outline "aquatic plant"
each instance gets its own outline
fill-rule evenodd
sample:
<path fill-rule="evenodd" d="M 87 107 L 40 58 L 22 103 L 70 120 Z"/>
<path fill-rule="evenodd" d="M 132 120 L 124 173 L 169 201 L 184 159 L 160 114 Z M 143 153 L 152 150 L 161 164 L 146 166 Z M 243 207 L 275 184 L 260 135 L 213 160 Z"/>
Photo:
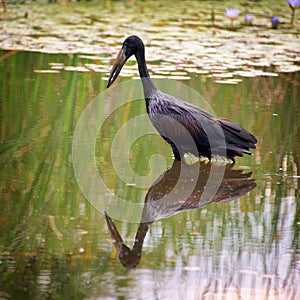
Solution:
<path fill-rule="evenodd" d="M 239 16 L 240 12 L 238 9 L 231 8 L 227 8 L 229 9 L 226 9 L 225 14 L 231 21 L 231 26 L 233 26 L 233 22 L 235 18 L 236 19 Z"/>
<path fill-rule="evenodd" d="M 277 29 L 278 27 L 278 25 L 280 22 L 279 18 L 275 16 L 272 16 L 271 21 L 272 25 L 272 29 Z"/>
<path fill-rule="evenodd" d="M 211 23 L 213 27 L 215 24 L 215 13 L 213 8 L 212 7 L 211 14 Z"/>
<path fill-rule="evenodd" d="M 245 21 L 246 25 L 252 25 L 253 17 L 248 15 L 245 16 Z"/>
<path fill-rule="evenodd" d="M 294 9 L 299 7 L 300 5 L 300 1 L 298 0 L 286 0 L 287 4 L 291 7 L 294 8 Z"/>
<path fill-rule="evenodd" d="M 300 0 L 286 0 L 287 5 L 288 4 L 292 11 L 291 18 L 291 26 L 293 26 L 295 16 L 295 12 L 296 8 L 298 8 L 300 5 Z"/>

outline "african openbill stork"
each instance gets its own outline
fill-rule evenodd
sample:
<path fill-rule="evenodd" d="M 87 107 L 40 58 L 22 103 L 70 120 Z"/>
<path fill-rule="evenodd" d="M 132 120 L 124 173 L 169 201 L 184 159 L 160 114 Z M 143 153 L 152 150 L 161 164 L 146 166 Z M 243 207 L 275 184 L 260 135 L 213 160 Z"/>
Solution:
<path fill-rule="evenodd" d="M 147 112 L 153 125 L 164 139 L 171 145 L 175 159 L 180 161 L 183 157 L 185 153 L 191 153 L 196 156 L 204 156 L 210 159 L 215 155 L 226 157 L 235 162 L 235 156 L 251 155 L 250 148 L 256 149 L 257 138 L 250 133 L 238 125 L 226 119 L 213 117 L 212 115 L 198 107 L 168 94 L 164 93 L 156 88 L 149 75 L 145 58 L 145 49 L 142 39 L 133 35 L 126 38 L 113 66 L 108 80 L 107 89 L 115 81 L 128 58 L 135 54 L 138 65 L 139 73 L 142 81 L 146 103 Z"/>

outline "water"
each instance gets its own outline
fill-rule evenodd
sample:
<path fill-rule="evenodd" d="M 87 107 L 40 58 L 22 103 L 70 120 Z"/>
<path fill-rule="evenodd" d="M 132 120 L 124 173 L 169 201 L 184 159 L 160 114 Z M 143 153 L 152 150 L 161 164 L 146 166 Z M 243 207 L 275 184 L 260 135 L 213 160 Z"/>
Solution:
<path fill-rule="evenodd" d="M 174 201 L 177 211 L 164 207 L 158 209 L 157 220 L 147 226 L 112 220 L 124 243 L 132 248 L 137 230 L 143 237 L 143 244 L 136 246 L 137 251 L 131 255 L 137 268 L 129 269 L 121 264 L 103 214 L 93 207 L 82 194 L 74 175 L 72 160 L 72 144 L 75 128 L 81 114 L 90 102 L 105 88 L 107 73 L 85 72 L 60 70 L 56 73 L 41 73 L 34 70 L 49 70 L 50 65 L 80 66 L 91 61 L 78 55 L 58 55 L 18 52 L 0 62 L 1 109 L 0 114 L 1 169 L 0 228 L 0 296 L 5 299 L 39 299 L 43 297 L 62 299 L 236 299 L 242 298 L 271 299 L 297 299 L 300 295 L 299 204 L 300 150 L 299 125 L 299 73 L 283 73 L 276 77 L 261 77 L 245 78 L 238 84 L 233 85 L 216 83 L 214 79 L 198 74 L 188 73 L 188 79 L 182 82 L 200 93 L 218 116 L 229 118 L 255 134 L 259 142 L 253 156 L 240 158 L 233 171 L 229 169 L 229 188 L 236 188 L 238 197 L 234 200 L 225 188 L 223 195 L 225 202 L 218 203 L 219 198 L 214 199 L 215 203 L 201 202 L 201 182 L 197 183 L 200 193 L 183 204 L 178 202 L 192 175 L 187 174 Z M 98 137 L 95 150 L 97 165 L 109 188 L 131 202 L 149 201 L 173 185 L 178 169 L 174 168 L 171 150 L 159 136 L 153 134 L 139 138 L 130 150 L 130 163 L 133 170 L 141 176 L 148 175 L 152 164 L 163 171 L 143 189 L 134 185 L 135 181 L 123 182 L 114 168 L 110 155 L 110 145 L 117 130 L 135 116 L 146 112 L 143 100 L 125 106 L 115 112 L 105 125 L 105 135 Z M 98 109 L 103 115 L 110 110 L 111 103 L 105 103 Z M 128 173 L 127 166 L 121 161 L 118 172 Z M 126 129 L 120 139 L 125 141 L 131 129 Z M 239 189 L 235 180 L 244 184 L 244 190 Z M 110 196 L 105 190 L 101 196 L 107 200 Z"/>

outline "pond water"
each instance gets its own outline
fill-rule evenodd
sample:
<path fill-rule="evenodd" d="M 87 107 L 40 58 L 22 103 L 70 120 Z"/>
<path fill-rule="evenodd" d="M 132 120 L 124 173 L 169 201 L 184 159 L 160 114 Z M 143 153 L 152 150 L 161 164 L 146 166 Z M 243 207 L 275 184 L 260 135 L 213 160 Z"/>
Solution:
<path fill-rule="evenodd" d="M 201 198 L 211 165 L 206 162 L 188 166 L 171 203 L 177 208 L 165 206 L 155 207 L 155 199 L 167 193 L 177 181 L 180 169 L 173 161 L 171 149 L 158 135 L 152 133 L 137 139 L 130 149 L 130 165 L 139 176 L 146 176 L 152 167 L 157 168 L 159 176 L 148 180 L 144 187 L 135 186 L 134 177 L 127 181 L 122 180 L 122 174 L 129 172 L 128 167 L 121 158 L 116 170 L 111 158 L 110 146 L 117 132 L 120 151 L 132 128 L 117 131 L 133 117 L 146 113 L 144 100 L 137 101 L 114 112 L 105 125 L 105 136 L 98 136 L 95 151 L 97 165 L 107 187 L 130 202 L 152 203 L 156 214 L 147 224 L 122 222 L 104 215 L 87 200 L 80 189 L 73 170 L 72 147 L 75 128 L 82 113 L 91 101 L 105 89 L 107 72 L 82 72 L 78 68 L 94 61 L 76 54 L 68 55 L 2 51 L 0 66 L 1 107 L 0 116 L 1 168 L 0 221 L 0 298 L 5 299 L 215 299 L 296 299 L 300 297 L 300 202 L 299 195 L 300 173 L 300 106 L 300 73 L 282 73 L 277 76 L 244 77 L 238 84 L 222 84 L 205 75 L 191 73 L 181 82 L 201 94 L 216 114 L 233 120 L 257 136 L 258 144 L 253 156 L 239 158 L 236 165 L 227 167 L 220 189 L 212 199 Z M 182 194 L 195 177 L 196 191 L 184 202 Z M 99 118 L 111 110 L 111 103 L 107 101 L 98 107 Z M 101 196 L 105 201 L 112 196 L 104 189 Z M 194 168 L 201 165 L 201 177 Z M 58 72 L 40 72 L 50 69 Z"/>

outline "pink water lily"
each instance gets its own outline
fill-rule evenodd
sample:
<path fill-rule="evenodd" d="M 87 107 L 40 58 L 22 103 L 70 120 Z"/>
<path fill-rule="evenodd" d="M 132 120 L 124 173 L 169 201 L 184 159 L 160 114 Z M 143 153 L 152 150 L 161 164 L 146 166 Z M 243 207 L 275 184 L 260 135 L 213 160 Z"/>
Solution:
<path fill-rule="evenodd" d="M 290 7 L 294 8 L 298 8 L 300 5 L 300 0 L 286 0 L 286 2 Z"/>
<path fill-rule="evenodd" d="M 272 16 L 271 21 L 272 25 L 272 29 L 277 29 L 278 27 L 278 25 L 280 22 L 279 18 L 275 16 Z"/>
<path fill-rule="evenodd" d="M 245 18 L 245 23 L 248 25 L 252 24 L 253 18 L 252 16 L 248 15 L 246 15 Z"/>
<path fill-rule="evenodd" d="M 239 10 L 232 8 L 228 9 L 226 9 L 225 13 L 227 17 L 231 19 L 235 19 L 239 16 L 240 12 Z"/>
<path fill-rule="evenodd" d="M 230 8 L 228 9 L 226 9 L 225 14 L 231 21 L 231 26 L 233 26 L 233 20 L 237 18 L 239 16 L 240 12 L 238 9 Z"/>
<path fill-rule="evenodd" d="M 290 7 L 292 11 L 291 18 L 291 26 L 293 26 L 295 15 L 295 9 L 299 7 L 300 7 L 300 0 L 286 0 L 286 2 Z"/>

